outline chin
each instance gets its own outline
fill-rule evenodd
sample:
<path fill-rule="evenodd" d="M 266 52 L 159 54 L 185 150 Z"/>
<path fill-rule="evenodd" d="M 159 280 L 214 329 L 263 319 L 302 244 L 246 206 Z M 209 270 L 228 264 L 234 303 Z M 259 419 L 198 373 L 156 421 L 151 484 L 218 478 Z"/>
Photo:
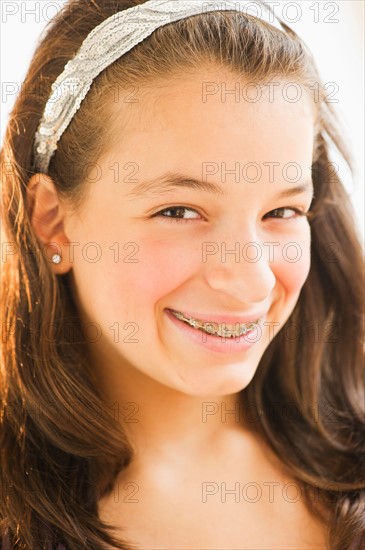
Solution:
<path fill-rule="evenodd" d="M 204 373 L 200 372 L 199 378 L 194 374 L 180 376 L 176 384 L 174 384 L 174 388 L 184 394 L 199 397 L 214 397 L 235 394 L 245 389 L 249 384 L 253 378 L 257 369 L 257 365 L 249 365 L 243 361 L 228 365 L 216 365 L 211 368 L 206 364 Z M 166 384 L 171 388 L 171 384 Z"/>

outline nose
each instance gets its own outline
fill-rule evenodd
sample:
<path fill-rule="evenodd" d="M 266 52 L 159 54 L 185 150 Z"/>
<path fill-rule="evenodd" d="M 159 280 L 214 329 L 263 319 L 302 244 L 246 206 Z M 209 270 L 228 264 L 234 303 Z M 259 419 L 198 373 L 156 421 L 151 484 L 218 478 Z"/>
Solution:
<path fill-rule="evenodd" d="M 206 249 L 205 260 L 203 255 L 203 261 L 205 265 L 205 280 L 211 288 L 222 292 L 246 303 L 255 303 L 264 302 L 270 294 L 276 283 L 276 278 L 271 268 L 269 260 L 270 254 L 263 244 L 253 240 L 244 242 L 238 240 L 210 243 L 211 247 Z"/>

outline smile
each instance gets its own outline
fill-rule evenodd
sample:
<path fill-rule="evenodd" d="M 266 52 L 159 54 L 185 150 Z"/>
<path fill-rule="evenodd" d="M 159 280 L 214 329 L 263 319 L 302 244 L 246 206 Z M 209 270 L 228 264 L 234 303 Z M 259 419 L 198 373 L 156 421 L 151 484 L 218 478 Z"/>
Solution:
<path fill-rule="evenodd" d="M 170 310 L 173 315 L 178 319 L 188 324 L 194 328 L 210 334 L 231 338 L 237 337 L 245 335 L 256 328 L 259 323 L 259 318 L 256 321 L 245 324 L 241 323 L 236 323 L 233 325 L 225 323 L 211 322 L 205 322 L 191 317 L 187 317 L 181 312 Z"/>

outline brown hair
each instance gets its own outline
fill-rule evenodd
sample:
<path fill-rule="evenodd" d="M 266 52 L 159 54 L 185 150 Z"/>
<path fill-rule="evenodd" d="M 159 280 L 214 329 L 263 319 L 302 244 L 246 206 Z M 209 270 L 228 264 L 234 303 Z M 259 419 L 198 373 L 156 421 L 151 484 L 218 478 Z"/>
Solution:
<path fill-rule="evenodd" d="M 27 181 L 36 172 L 32 150 L 35 132 L 54 81 L 90 31 L 113 13 L 144 2 L 136 0 L 70 0 L 50 23 L 47 32 L 34 55 L 22 89 L 11 114 L 1 152 L 2 184 L 2 223 L 9 253 L 2 267 L 2 346 L 0 380 L 2 408 L 0 418 L 1 471 L 0 532 L 10 548 L 55 548 L 59 542 L 66 549 L 86 547 L 101 550 L 110 545 L 127 550 L 134 544 L 115 539 L 97 516 L 97 500 L 112 489 L 116 475 L 133 460 L 133 447 L 112 415 L 108 415 L 84 355 L 85 341 L 70 287 L 69 275 L 55 276 L 40 249 L 30 223 L 30 213 L 26 203 Z M 269 345 L 250 384 L 242 392 L 242 404 L 255 404 L 258 414 L 251 428 L 259 433 L 302 486 L 310 510 L 317 511 L 328 525 L 331 550 L 358 549 L 365 544 L 364 438 L 363 323 L 362 248 L 353 223 L 354 215 L 347 193 L 329 158 L 329 145 L 334 145 L 351 168 L 351 159 L 339 135 L 337 120 L 322 91 L 316 103 L 318 118 L 312 170 L 315 196 L 311 206 L 312 260 L 310 272 L 291 317 Z M 222 67 L 235 75 L 259 83 L 275 77 L 298 82 L 307 90 L 321 81 L 313 59 L 297 35 L 287 25 L 285 34 L 257 19 L 228 11 L 202 14 L 160 28 L 100 74 L 59 143 L 48 170 L 59 193 L 77 207 L 85 196 L 87 170 L 110 143 L 106 135 L 114 86 L 156 86 L 156 82 L 181 71 L 198 70 L 203 66 Z M 293 323 L 302 330 L 292 339 L 285 328 Z M 295 406 L 295 418 L 287 415 Z M 313 334 L 313 323 L 321 332 Z"/>

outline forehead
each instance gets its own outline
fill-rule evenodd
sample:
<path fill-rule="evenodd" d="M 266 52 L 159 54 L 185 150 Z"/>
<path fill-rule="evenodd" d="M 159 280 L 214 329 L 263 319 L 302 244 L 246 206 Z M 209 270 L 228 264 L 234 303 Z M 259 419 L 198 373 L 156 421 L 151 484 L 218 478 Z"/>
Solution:
<path fill-rule="evenodd" d="M 201 163 L 212 162 L 220 163 L 253 162 L 261 164 L 268 162 L 310 164 L 313 146 L 315 112 L 313 102 L 303 88 L 296 83 L 275 79 L 260 85 L 225 72 L 203 71 L 180 75 L 157 83 L 153 86 L 138 89 L 133 102 L 119 102 L 113 106 L 112 128 L 109 152 L 151 168 L 155 167 L 160 174 L 162 166 L 157 166 L 157 159 L 164 164 L 163 169 L 200 171 Z"/>

